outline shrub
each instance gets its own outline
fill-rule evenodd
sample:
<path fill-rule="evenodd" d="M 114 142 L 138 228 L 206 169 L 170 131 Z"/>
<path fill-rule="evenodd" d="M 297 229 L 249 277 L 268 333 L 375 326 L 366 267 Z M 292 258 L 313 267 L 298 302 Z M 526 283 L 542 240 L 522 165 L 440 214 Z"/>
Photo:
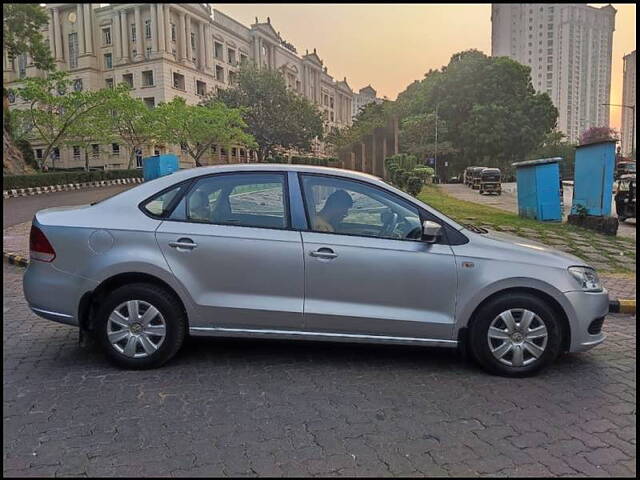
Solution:
<path fill-rule="evenodd" d="M 422 189 L 424 183 L 422 179 L 416 176 L 410 176 L 406 183 L 406 192 L 415 197 L 419 194 Z"/>
<path fill-rule="evenodd" d="M 29 175 L 17 175 L 3 176 L 3 190 L 60 185 L 106 180 L 143 177 L 143 173 L 141 169 L 132 169 L 130 170 L 116 170 L 94 171 L 77 171 L 46 173 L 40 173 Z"/>
<path fill-rule="evenodd" d="M 413 169 L 412 173 L 416 176 L 418 177 L 425 183 L 429 182 L 431 178 L 434 174 L 434 169 L 429 167 L 417 167 Z"/>

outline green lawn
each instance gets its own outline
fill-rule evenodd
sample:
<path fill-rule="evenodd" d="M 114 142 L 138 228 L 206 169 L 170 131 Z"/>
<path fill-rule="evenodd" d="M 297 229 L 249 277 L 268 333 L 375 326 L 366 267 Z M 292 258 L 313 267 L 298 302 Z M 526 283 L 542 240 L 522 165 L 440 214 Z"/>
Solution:
<path fill-rule="evenodd" d="M 507 232 L 536 241 L 581 257 L 600 270 L 606 272 L 635 273 L 635 242 L 630 239 L 603 235 L 565 223 L 553 222 L 540 222 L 532 219 L 522 218 L 515 214 L 491 207 L 457 199 L 446 194 L 436 185 L 426 185 L 418 196 L 419 199 L 460 223 L 470 223 L 495 230 Z"/>

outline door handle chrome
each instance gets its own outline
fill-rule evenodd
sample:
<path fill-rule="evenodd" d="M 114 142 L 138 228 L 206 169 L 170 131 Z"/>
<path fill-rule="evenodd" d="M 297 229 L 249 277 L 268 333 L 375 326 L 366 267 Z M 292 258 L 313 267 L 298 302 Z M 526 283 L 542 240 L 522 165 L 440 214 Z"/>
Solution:
<path fill-rule="evenodd" d="M 328 259 L 335 258 L 339 256 L 330 249 L 326 248 L 327 249 L 321 249 L 314 251 L 312 251 L 308 254 L 313 257 L 324 258 Z"/>
<path fill-rule="evenodd" d="M 171 241 L 173 242 L 169 242 L 169 246 L 174 248 L 178 248 L 193 249 L 197 247 L 197 245 L 195 242 L 175 241 Z"/>

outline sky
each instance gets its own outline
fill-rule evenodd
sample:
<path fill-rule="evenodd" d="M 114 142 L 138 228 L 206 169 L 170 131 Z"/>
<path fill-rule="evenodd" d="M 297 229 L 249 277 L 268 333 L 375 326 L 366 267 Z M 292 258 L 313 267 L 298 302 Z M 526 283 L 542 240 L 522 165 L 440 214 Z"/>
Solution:
<path fill-rule="evenodd" d="M 447 64 L 452 54 L 472 48 L 491 54 L 491 4 L 248 4 L 217 4 L 211 4 L 217 9 L 248 26 L 254 22 L 256 15 L 262 23 L 269 16 L 273 27 L 302 54 L 315 48 L 334 79 L 340 80 L 345 76 L 354 92 L 371 83 L 381 97 L 385 96 L 392 100 L 412 82 L 421 79 L 430 68 L 437 69 Z M 612 4 L 617 11 L 613 45 L 611 103 L 621 104 L 622 98 L 623 56 L 636 49 L 636 4 Z M 619 130 L 621 122 L 621 108 L 611 106 L 611 126 Z M 598 8 L 607 4 L 589 4 Z"/>

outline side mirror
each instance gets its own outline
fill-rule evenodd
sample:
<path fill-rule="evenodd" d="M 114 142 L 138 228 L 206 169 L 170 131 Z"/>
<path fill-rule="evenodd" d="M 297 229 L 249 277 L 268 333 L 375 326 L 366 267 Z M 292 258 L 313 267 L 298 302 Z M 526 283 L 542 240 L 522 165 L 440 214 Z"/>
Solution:
<path fill-rule="evenodd" d="M 442 226 L 435 222 L 427 220 L 423 222 L 422 229 L 422 240 L 427 243 L 436 243 L 440 237 L 442 233 Z"/>

